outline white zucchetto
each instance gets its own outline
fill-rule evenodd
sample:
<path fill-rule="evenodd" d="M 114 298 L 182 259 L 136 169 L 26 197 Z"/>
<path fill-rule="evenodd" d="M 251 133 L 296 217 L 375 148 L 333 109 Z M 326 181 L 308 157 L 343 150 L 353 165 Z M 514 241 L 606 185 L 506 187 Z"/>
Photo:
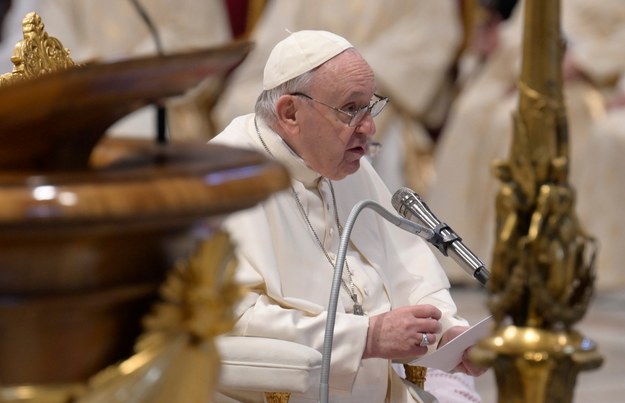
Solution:
<path fill-rule="evenodd" d="M 353 47 L 346 39 L 330 32 L 317 30 L 304 30 L 292 33 L 286 38 L 281 41 L 273 48 L 264 68 L 263 89 L 268 90 L 315 68 L 347 49 Z"/>

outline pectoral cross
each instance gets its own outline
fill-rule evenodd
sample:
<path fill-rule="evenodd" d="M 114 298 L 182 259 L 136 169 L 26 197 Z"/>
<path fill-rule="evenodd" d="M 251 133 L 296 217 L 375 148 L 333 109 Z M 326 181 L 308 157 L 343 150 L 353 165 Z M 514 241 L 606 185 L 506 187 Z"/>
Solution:
<path fill-rule="evenodd" d="M 356 315 L 362 316 L 364 315 L 364 311 L 362 305 L 358 302 L 357 297 L 356 295 L 352 295 L 352 299 L 354 300 L 353 310 L 353 314 Z"/>

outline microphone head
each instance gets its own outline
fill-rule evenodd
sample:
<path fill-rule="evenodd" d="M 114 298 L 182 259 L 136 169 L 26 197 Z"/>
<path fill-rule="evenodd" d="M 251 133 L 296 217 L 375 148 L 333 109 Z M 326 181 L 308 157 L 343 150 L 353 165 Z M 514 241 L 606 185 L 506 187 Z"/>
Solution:
<path fill-rule="evenodd" d="M 403 216 L 406 217 L 406 215 L 402 212 L 404 205 L 403 201 L 407 198 L 414 197 L 418 197 L 415 192 L 410 189 L 406 187 L 402 187 L 395 192 L 392 197 L 391 202 L 392 206 Z"/>
<path fill-rule="evenodd" d="M 391 202 L 393 206 L 398 212 L 402 216 L 409 219 L 414 220 L 418 223 L 424 225 L 429 228 L 434 229 L 440 222 L 417 193 L 408 188 L 404 187 L 396 191 L 392 198 Z"/>

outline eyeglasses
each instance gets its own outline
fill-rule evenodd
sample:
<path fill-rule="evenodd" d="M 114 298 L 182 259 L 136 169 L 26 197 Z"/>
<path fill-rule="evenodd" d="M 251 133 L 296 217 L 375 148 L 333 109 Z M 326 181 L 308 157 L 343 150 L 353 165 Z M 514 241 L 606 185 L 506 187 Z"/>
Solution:
<path fill-rule="evenodd" d="M 374 94 L 375 98 L 370 101 L 369 105 L 357 109 L 352 111 L 348 111 L 334 107 L 323 102 L 319 101 L 304 93 L 297 92 L 289 95 L 297 96 L 301 96 L 325 106 L 349 117 L 348 126 L 353 127 L 357 126 L 368 112 L 372 117 L 376 117 L 384 108 L 388 102 L 389 98 Z"/>

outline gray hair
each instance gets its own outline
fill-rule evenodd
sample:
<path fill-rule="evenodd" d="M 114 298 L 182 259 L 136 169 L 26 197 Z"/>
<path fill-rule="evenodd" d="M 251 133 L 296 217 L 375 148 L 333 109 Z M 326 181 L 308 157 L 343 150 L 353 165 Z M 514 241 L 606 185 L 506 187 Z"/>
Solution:
<path fill-rule="evenodd" d="M 272 128 L 277 122 L 276 103 L 281 96 L 298 92 L 307 92 L 315 77 L 315 73 L 321 65 L 315 68 L 277 86 L 269 90 L 264 90 L 259 96 L 256 102 L 255 109 L 256 116 L 261 119 Z M 361 55 L 355 48 L 349 48 L 340 53 L 345 53 L 352 52 Z M 331 59 L 322 64 L 328 64 L 333 63 L 334 58 Z"/>
<path fill-rule="evenodd" d="M 302 92 L 307 90 L 314 77 L 314 70 L 311 70 L 300 75 L 292 79 L 269 90 L 264 90 L 259 96 L 256 102 L 255 109 L 256 116 L 270 126 L 274 126 L 277 121 L 276 103 L 281 96 L 298 92 Z"/>

